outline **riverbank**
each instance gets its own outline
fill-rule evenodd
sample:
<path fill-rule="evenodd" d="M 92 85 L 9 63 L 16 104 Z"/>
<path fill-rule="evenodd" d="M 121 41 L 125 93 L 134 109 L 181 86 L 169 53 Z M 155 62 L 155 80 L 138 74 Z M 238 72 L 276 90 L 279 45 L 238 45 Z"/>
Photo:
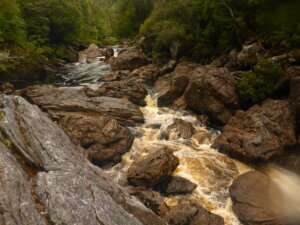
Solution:
<path fill-rule="evenodd" d="M 67 73 L 57 73 L 52 81 L 55 86 L 47 84 L 30 86 L 21 90 L 6 92 L 17 96 L 2 96 L 1 140 L 3 151 L 12 160 L 0 165 L 4 173 L 2 192 L 9 185 L 15 185 L 8 202 L 13 202 L 13 197 L 20 188 L 6 179 L 11 173 L 8 165 L 14 165 L 18 171 L 17 182 L 25 182 L 31 192 L 26 194 L 26 201 L 39 205 L 30 209 L 32 224 L 41 224 L 40 221 L 63 221 L 67 224 L 77 223 L 84 224 L 201 224 L 297 224 L 298 200 L 289 205 L 293 191 L 284 191 L 284 185 L 277 185 L 284 179 L 292 184 L 296 189 L 299 185 L 299 176 L 269 163 L 276 163 L 288 147 L 298 149 L 296 113 L 298 109 L 298 91 L 299 65 L 289 66 L 277 87 L 291 93 L 281 95 L 279 99 L 269 99 L 242 111 L 238 101 L 237 82 L 239 71 L 233 68 L 249 63 L 257 63 L 256 53 L 251 55 L 251 50 L 237 53 L 236 61 L 229 60 L 205 65 L 189 62 L 171 62 L 160 66 L 152 64 L 140 49 L 129 48 L 124 50 L 116 57 L 112 56 L 105 65 L 99 58 L 96 62 L 74 64 L 67 67 Z M 297 159 L 285 167 L 297 172 Z M 18 216 L 22 216 L 29 207 L 18 211 Z M 150 211 L 139 203 L 137 199 L 143 203 Z M 274 201 L 286 208 L 281 209 Z M 83 200 L 86 207 L 81 207 Z M 16 209 L 22 206 L 17 204 Z"/>

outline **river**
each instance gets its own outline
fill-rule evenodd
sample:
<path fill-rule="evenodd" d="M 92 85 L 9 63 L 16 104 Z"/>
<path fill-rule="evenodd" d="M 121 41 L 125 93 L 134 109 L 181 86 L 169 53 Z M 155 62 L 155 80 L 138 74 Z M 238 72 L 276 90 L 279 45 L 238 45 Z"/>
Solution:
<path fill-rule="evenodd" d="M 211 147 L 214 140 L 220 133 L 208 128 L 199 122 L 196 116 L 190 112 L 186 111 L 176 111 L 169 108 L 161 108 L 157 107 L 157 100 L 155 94 L 149 89 L 149 94 L 146 98 L 146 106 L 140 108 L 145 117 L 145 124 L 130 128 L 135 133 L 143 134 L 136 138 L 130 151 L 123 156 L 123 161 L 105 172 L 109 173 L 120 185 L 127 185 L 126 174 L 130 165 L 135 159 L 141 155 L 147 154 L 148 150 L 156 146 L 166 146 L 174 150 L 174 154 L 178 157 L 180 163 L 173 175 L 178 175 L 187 179 L 198 185 L 190 197 L 197 199 L 203 207 L 212 212 L 223 217 L 226 225 L 240 225 L 239 221 L 232 211 L 232 203 L 229 194 L 229 187 L 235 178 L 244 173 L 254 169 L 219 152 Z M 58 69 L 58 73 L 46 79 L 44 83 L 48 83 L 60 86 L 85 86 L 96 87 L 102 84 L 97 80 L 111 71 L 111 66 L 100 61 L 99 62 L 88 64 L 74 63 Z M 284 194 L 286 200 L 285 204 L 289 206 L 294 205 L 292 213 L 294 217 L 300 215 L 300 200 L 298 192 L 300 189 L 300 178 L 293 173 L 273 165 L 269 165 L 265 171 L 278 186 Z M 161 138 L 161 133 L 177 118 L 192 123 L 195 129 L 197 134 L 188 140 L 182 139 L 175 134 L 171 134 L 169 140 L 165 140 Z M 165 203 L 171 207 L 177 204 L 177 197 L 164 197 Z"/>

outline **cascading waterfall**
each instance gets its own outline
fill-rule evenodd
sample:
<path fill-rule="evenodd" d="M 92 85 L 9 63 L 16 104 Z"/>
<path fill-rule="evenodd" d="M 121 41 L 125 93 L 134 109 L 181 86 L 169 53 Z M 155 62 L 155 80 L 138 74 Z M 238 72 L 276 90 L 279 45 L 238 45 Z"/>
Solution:
<path fill-rule="evenodd" d="M 177 111 L 167 108 L 157 108 L 156 98 L 152 99 L 149 94 L 146 98 L 147 106 L 141 108 L 145 118 L 145 122 L 141 127 L 134 128 L 136 133 L 140 133 L 142 135 L 136 138 L 130 152 L 124 155 L 122 162 L 111 169 L 108 173 L 112 175 L 119 184 L 126 184 L 126 174 L 130 165 L 135 159 L 141 155 L 146 154 L 148 149 L 157 146 L 167 146 L 174 150 L 174 154 L 178 157 L 180 164 L 172 175 L 177 175 L 186 178 L 199 186 L 194 190 L 191 197 L 197 199 L 203 207 L 210 211 L 223 217 L 225 220 L 226 225 L 240 225 L 239 221 L 231 210 L 231 203 L 228 188 L 236 177 L 243 173 L 251 170 L 251 168 L 220 153 L 210 146 L 218 133 L 213 131 L 208 130 L 198 122 L 196 116 L 184 111 Z M 190 139 L 186 140 L 178 138 L 176 134 L 171 134 L 168 141 L 160 139 L 160 133 L 173 122 L 176 117 L 188 122 L 191 122 L 196 130 L 197 135 L 195 135 Z M 177 203 L 176 195 L 172 197 L 165 197 L 166 204 L 174 207 Z M 159 129 L 155 129 L 155 125 L 160 125 Z"/>

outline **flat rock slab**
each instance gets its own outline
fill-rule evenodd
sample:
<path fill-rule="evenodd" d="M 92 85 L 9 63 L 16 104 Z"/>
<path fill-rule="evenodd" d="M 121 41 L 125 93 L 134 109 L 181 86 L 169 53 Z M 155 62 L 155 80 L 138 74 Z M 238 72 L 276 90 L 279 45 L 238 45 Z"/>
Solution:
<path fill-rule="evenodd" d="M 50 85 L 38 85 L 29 87 L 22 91 L 22 97 L 24 97 L 33 103 L 39 106 L 42 110 L 46 111 L 54 118 L 59 118 L 67 113 L 76 113 L 80 112 L 86 114 L 108 116 L 112 117 L 116 119 L 122 123 L 132 125 L 137 122 L 143 122 L 143 114 L 136 105 L 125 99 L 121 98 L 117 98 L 102 96 L 91 97 L 86 94 L 86 88 L 71 88 L 67 87 L 61 88 Z"/>
<path fill-rule="evenodd" d="M 166 224 L 141 203 L 133 198 L 116 184 L 99 168 L 94 166 L 88 161 L 83 149 L 73 144 L 69 138 L 59 126 L 48 118 L 39 108 L 28 103 L 25 99 L 15 96 L 3 96 L 0 100 L 2 118 L 0 122 L 0 201 L 0 224 L 7 224 L 39 225 L 48 224 L 65 224 L 118 225 L 122 224 L 127 225 L 161 225 Z"/>

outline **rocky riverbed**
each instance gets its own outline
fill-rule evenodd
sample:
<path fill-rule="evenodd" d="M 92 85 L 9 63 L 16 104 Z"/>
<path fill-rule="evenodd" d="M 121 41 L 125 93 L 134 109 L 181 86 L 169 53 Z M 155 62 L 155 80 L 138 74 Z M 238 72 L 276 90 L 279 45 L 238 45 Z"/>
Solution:
<path fill-rule="evenodd" d="M 216 61 L 210 65 L 173 61 L 161 66 L 153 65 L 140 49 L 128 48 L 115 55 L 110 49 L 103 50 L 93 45 L 79 53 L 79 62 L 65 66 L 43 84 L 29 86 L 21 90 L 14 90 L 13 85 L 2 85 L 0 103 L 0 183 L 0 224 L 108 224 L 121 225 L 125 224 L 216 225 L 258 225 L 300 224 L 300 200 L 297 196 L 300 189 L 299 124 L 297 120 L 299 112 L 299 86 L 300 70 L 298 66 L 288 67 L 283 84 L 289 86 L 289 98 L 269 99 L 244 111 L 239 105 L 236 87 L 236 75 L 239 67 L 256 60 L 256 55 L 247 51 L 251 46 L 236 54 L 240 57 L 232 58 L 232 54 L 221 62 Z"/>

